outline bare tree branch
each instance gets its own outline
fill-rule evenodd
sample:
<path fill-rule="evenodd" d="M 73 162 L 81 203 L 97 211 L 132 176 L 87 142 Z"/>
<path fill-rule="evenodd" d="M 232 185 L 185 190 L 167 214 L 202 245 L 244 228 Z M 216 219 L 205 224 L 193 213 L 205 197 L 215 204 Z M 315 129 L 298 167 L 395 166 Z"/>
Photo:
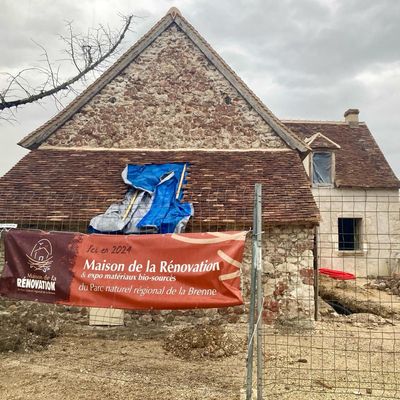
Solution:
<path fill-rule="evenodd" d="M 65 53 L 68 55 L 68 60 L 72 63 L 77 72 L 74 76 L 63 81 L 60 81 L 60 66 L 55 66 L 50 59 L 47 50 L 41 45 L 35 42 L 40 47 L 43 52 L 42 56 L 45 66 L 38 68 L 27 68 L 15 74 L 5 73 L 7 80 L 5 88 L 0 90 L 0 111 L 13 109 L 19 106 L 39 101 L 47 97 L 52 97 L 58 106 L 62 104 L 57 96 L 63 91 L 75 91 L 71 86 L 79 80 L 84 80 L 89 73 L 98 71 L 100 65 L 115 53 L 129 30 L 133 19 L 133 15 L 123 17 L 124 24 L 120 30 L 116 32 L 112 32 L 108 26 L 101 25 L 96 29 L 89 29 L 86 36 L 75 34 L 72 26 L 72 22 L 67 21 L 68 36 L 60 38 L 66 43 Z M 24 76 L 25 74 L 35 72 L 44 76 L 43 80 L 39 87 L 34 88 Z M 23 96 L 21 98 L 15 98 L 17 93 Z M 14 113 L 11 114 L 14 119 Z"/>

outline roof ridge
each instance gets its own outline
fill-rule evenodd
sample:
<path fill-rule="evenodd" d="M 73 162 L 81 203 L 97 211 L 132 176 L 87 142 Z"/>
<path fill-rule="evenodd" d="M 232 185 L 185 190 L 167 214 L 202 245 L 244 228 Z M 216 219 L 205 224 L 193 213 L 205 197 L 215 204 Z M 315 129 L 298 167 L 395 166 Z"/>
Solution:
<path fill-rule="evenodd" d="M 178 8 L 173 6 L 174 7 L 172 7 L 168 10 L 167 14 L 170 14 L 173 19 L 175 19 L 177 15 L 178 16 L 182 16 L 182 15 L 179 9 Z"/>
<path fill-rule="evenodd" d="M 291 123 L 304 123 L 319 124 L 323 124 L 342 125 L 348 125 L 348 122 L 344 121 L 326 120 L 306 120 L 292 119 L 294 120 L 288 119 L 281 119 L 282 124 Z M 358 125 L 366 125 L 366 122 L 362 121 L 358 123 L 360 124 Z"/>

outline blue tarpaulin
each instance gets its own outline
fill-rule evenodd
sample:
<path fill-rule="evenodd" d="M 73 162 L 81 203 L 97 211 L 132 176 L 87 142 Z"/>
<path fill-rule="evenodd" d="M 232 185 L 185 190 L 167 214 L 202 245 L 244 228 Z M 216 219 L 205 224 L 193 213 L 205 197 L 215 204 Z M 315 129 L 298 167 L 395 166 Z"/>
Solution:
<path fill-rule="evenodd" d="M 127 165 L 122 174 L 123 181 L 130 187 L 124 199 L 121 203 L 111 205 L 105 214 L 96 216 L 90 221 L 89 232 L 114 233 L 178 233 L 183 232 L 189 219 L 193 214 L 192 203 L 182 203 L 183 192 L 182 187 L 186 182 L 186 176 L 188 163 L 168 163 L 170 164 Z"/>

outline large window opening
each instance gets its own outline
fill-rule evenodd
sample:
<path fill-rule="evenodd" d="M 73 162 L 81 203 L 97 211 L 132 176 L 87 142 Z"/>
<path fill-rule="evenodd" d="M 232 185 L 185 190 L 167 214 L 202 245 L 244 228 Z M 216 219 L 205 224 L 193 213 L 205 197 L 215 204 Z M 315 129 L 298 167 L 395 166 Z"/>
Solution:
<path fill-rule="evenodd" d="M 361 249 L 361 218 L 339 218 L 338 221 L 339 247 L 339 251 L 353 251 Z"/>
<path fill-rule="evenodd" d="M 332 184 L 332 152 L 314 152 L 312 156 L 312 180 L 313 184 L 320 185 L 328 185 Z"/>

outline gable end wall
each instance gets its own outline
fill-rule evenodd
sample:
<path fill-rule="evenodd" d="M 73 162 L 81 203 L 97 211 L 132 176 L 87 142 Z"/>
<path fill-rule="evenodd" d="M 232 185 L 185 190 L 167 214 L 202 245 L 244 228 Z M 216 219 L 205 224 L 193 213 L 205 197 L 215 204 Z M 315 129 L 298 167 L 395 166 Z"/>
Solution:
<path fill-rule="evenodd" d="M 172 24 L 119 76 L 110 83 L 66 123 L 44 142 L 42 146 L 48 145 L 55 146 L 105 148 L 158 148 L 163 149 L 186 148 L 247 149 L 258 148 L 287 148 L 286 144 L 251 107 L 193 43 L 176 25 Z"/>

